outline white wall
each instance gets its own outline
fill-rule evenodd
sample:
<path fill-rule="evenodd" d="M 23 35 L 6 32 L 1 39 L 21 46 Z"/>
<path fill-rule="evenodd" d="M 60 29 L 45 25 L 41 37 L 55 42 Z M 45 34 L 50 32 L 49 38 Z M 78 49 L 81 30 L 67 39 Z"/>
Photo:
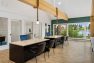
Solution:
<path fill-rule="evenodd" d="M 7 43 L 8 39 L 8 24 L 7 20 L 9 19 L 0 17 L 0 34 L 1 36 L 5 36 L 5 40 Z"/>
<path fill-rule="evenodd" d="M 26 32 L 25 27 L 25 22 L 28 21 L 35 22 L 37 17 L 35 16 L 37 16 L 36 13 L 36 9 L 35 9 L 31 6 L 30 6 L 18 1 L 19 0 L 0 0 L 0 17 L 4 17 L 8 18 L 8 36 L 9 36 L 8 40 L 10 43 L 11 37 L 10 39 L 11 29 L 11 23 L 12 19 L 15 19 L 23 21 L 22 22 L 22 34 L 25 34 L 25 30 Z M 51 24 L 51 18 L 49 14 L 45 13 L 45 12 L 40 10 L 39 13 L 39 21 L 42 22 L 42 37 L 46 36 L 45 35 L 45 23 L 50 24 Z"/>

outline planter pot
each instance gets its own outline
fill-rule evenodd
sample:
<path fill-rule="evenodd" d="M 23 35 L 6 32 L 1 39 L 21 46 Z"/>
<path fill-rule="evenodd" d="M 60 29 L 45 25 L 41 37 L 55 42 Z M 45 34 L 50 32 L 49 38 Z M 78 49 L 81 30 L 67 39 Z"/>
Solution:
<path fill-rule="evenodd" d="M 94 37 L 90 37 L 91 43 L 92 51 L 94 51 Z"/>

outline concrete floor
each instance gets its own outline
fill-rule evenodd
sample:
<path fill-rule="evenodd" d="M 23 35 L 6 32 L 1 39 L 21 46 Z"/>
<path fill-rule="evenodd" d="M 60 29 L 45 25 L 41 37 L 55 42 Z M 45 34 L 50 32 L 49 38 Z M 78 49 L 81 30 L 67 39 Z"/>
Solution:
<path fill-rule="evenodd" d="M 79 40 L 81 41 L 77 40 L 78 41 L 74 40 L 69 40 L 69 45 L 67 42 L 64 44 L 64 48 L 63 48 L 60 46 L 59 46 L 55 49 L 55 53 L 54 55 L 52 48 L 50 53 L 50 57 L 49 59 L 46 52 L 46 62 L 44 59 L 43 54 L 37 57 L 38 61 L 38 63 L 93 63 L 92 59 L 94 56 L 93 52 L 91 55 L 91 46 L 90 42 L 86 41 L 83 41 Z M 9 51 L 7 50 L 3 50 L 5 51 L 0 51 L 0 63 L 13 63 L 13 62 L 9 60 Z M 25 63 L 36 63 L 35 60 L 36 59 L 32 59 L 27 62 Z"/>

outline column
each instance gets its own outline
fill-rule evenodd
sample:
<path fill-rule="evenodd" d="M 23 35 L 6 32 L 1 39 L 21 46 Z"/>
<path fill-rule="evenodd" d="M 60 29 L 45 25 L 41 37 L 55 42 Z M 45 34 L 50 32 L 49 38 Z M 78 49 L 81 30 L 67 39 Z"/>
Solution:
<path fill-rule="evenodd" d="M 21 28 L 22 34 L 25 34 L 26 32 L 26 27 L 25 23 L 27 23 L 23 20 L 21 20 L 21 24 L 22 30 Z"/>
<path fill-rule="evenodd" d="M 11 19 L 8 19 L 8 46 L 11 41 Z"/>
<path fill-rule="evenodd" d="M 90 28 L 91 36 L 94 37 L 94 0 L 92 0 L 92 13 L 90 23 Z"/>

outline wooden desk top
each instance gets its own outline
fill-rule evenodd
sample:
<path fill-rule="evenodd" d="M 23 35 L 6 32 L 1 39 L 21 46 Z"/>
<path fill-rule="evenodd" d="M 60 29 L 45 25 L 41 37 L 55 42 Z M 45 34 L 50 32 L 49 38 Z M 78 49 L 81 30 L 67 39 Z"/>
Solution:
<path fill-rule="evenodd" d="M 56 35 L 52 36 L 46 36 L 46 38 L 58 38 L 63 36 L 60 35 Z"/>
<path fill-rule="evenodd" d="M 20 46 L 25 46 L 34 44 L 47 41 L 49 39 L 31 39 L 29 40 L 21 41 L 13 42 L 9 43 L 12 44 Z"/>

